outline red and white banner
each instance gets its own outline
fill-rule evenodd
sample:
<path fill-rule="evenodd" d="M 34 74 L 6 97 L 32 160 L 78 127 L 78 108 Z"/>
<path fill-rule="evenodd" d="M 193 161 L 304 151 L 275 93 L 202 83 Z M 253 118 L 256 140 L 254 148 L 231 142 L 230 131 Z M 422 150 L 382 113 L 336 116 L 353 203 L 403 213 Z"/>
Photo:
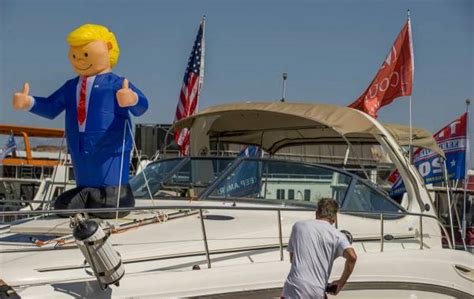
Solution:
<path fill-rule="evenodd" d="M 396 97 L 411 95 L 412 91 L 414 67 L 414 61 L 410 19 L 407 22 L 403 27 L 389 53 L 372 82 L 362 95 L 356 101 L 349 105 L 349 107 L 363 111 L 377 119 L 377 112 L 381 107 L 390 104 Z"/>
<path fill-rule="evenodd" d="M 466 112 L 433 135 L 440 148 L 445 152 L 447 176 L 449 180 L 463 180 L 465 177 L 466 157 L 467 145 L 468 141 L 467 137 L 467 124 L 468 116 Z M 413 155 L 413 163 L 416 167 L 423 178 L 426 184 L 432 184 L 442 182 L 445 180 L 443 169 L 443 162 L 438 154 L 428 149 L 418 148 Z M 405 188 L 397 169 L 391 173 L 388 179 L 389 182 L 393 183 L 390 194 L 393 198 L 401 195 L 405 192 Z"/>

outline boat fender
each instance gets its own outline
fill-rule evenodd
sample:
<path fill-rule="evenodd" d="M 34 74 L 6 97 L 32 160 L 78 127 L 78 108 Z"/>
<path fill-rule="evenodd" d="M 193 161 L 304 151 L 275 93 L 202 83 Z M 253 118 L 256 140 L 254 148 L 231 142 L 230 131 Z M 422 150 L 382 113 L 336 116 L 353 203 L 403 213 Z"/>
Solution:
<path fill-rule="evenodd" d="M 123 276 L 125 272 L 120 256 L 117 251 L 114 250 L 110 242 L 109 237 L 97 223 L 91 220 L 78 219 L 73 225 L 73 234 L 75 241 L 85 258 L 87 262 L 91 267 L 102 289 L 104 289 L 109 285 L 114 284 L 118 286 L 120 280 Z"/>

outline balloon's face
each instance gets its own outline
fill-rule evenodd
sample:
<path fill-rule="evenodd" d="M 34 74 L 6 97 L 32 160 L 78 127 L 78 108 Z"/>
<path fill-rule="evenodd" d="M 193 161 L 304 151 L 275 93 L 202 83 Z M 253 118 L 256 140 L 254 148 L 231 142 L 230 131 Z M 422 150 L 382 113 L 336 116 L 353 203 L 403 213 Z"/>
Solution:
<path fill-rule="evenodd" d="M 110 72 L 111 68 L 109 56 L 109 47 L 112 46 L 104 41 L 98 40 L 99 41 L 94 41 L 84 45 L 78 46 L 70 46 L 69 55 L 68 55 L 71 65 L 75 72 L 81 76 L 92 76 L 103 73 Z"/>

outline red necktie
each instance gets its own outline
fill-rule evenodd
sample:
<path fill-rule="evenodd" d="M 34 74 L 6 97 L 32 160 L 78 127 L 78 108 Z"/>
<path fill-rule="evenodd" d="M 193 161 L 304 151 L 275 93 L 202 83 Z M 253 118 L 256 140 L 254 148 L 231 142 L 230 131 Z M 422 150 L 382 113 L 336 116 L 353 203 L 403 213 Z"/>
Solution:
<path fill-rule="evenodd" d="M 79 125 L 83 124 L 86 118 L 86 93 L 87 77 L 82 77 L 82 80 L 80 94 L 80 98 L 79 103 L 77 109 L 77 118 Z"/>

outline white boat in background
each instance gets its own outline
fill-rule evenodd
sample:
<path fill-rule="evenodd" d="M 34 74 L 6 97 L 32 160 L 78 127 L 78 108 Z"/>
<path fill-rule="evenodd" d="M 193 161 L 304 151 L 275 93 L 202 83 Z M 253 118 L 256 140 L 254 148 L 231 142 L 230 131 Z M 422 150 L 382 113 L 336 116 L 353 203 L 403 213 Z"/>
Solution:
<path fill-rule="evenodd" d="M 266 158 L 189 157 L 160 160 L 150 164 L 130 182 L 137 199 L 131 214 L 121 219 L 96 220 L 110 236 L 106 239 L 120 255 L 126 274 L 119 280 L 119 286 L 97 283 L 116 267 L 96 276 L 98 264 L 87 265 L 71 233 L 70 220 L 49 215 L 51 211 L 33 211 L 36 217 L 16 222 L 0 229 L 0 276 L 11 293 L 26 298 L 115 298 L 146 297 L 153 298 L 176 297 L 207 298 L 269 298 L 279 295 L 290 266 L 284 251 L 293 223 L 297 220 L 314 218 L 314 208 L 320 197 L 332 196 L 342 205 L 337 220 L 337 229 L 346 230 L 353 238 L 353 245 L 359 257 L 354 273 L 338 298 L 472 298 L 474 283 L 474 261 L 470 253 L 443 248 L 443 228 L 436 215 L 434 206 L 422 179 L 408 160 L 401 146 L 403 139 L 375 120 L 354 109 L 330 105 L 283 103 L 246 103 L 211 107 L 176 124 L 174 129 L 191 128 L 191 154 L 208 153 L 212 142 L 228 142 L 261 146 L 271 156 L 282 148 L 296 144 L 347 144 L 349 153 L 354 144 L 380 144 L 400 172 L 407 190 L 403 206 L 391 200 L 380 187 L 346 170 L 325 165 Z M 438 150 L 436 143 L 427 133 L 419 143 L 428 148 Z M 342 260 L 337 260 L 330 278 L 338 278 L 343 268 Z M 278 189 L 293 190 L 295 197 L 282 196 Z M 102 210 L 56 211 L 63 213 L 97 212 Z"/>
<path fill-rule="evenodd" d="M 64 140 L 64 130 L 58 129 L 30 127 L 11 125 L 0 125 L 0 135 L 12 135 L 22 141 L 23 149 L 18 144 L 12 153 L 3 158 L 0 162 L 0 211 L 30 210 L 47 209 L 50 201 L 66 190 L 75 186 L 74 175 Z M 0 217 L 0 223 L 10 222 L 18 217 Z"/>

